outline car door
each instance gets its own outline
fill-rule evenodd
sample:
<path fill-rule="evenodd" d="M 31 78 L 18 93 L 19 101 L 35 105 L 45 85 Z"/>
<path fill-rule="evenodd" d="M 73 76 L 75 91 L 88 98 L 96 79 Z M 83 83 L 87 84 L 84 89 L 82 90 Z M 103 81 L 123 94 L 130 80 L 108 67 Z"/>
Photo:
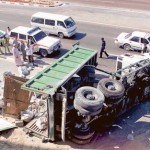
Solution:
<path fill-rule="evenodd" d="M 50 33 L 51 34 L 56 34 L 54 35 L 58 34 L 56 32 L 57 29 L 55 24 L 55 20 L 45 19 L 45 24 L 46 32 Z"/>
<path fill-rule="evenodd" d="M 131 49 L 137 50 L 141 50 L 142 48 L 142 43 L 140 41 L 140 37 L 135 36 L 131 37 L 131 39 L 129 41 L 129 43 L 131 47 Z"/>
<path fill-rule="evenodd" d="M 61 32 L 62 33 L 65 35 L 66 30 L 66 26 L 65 26 L 64 22 L 60 21 L 57 21 L 57 33 Z"/>

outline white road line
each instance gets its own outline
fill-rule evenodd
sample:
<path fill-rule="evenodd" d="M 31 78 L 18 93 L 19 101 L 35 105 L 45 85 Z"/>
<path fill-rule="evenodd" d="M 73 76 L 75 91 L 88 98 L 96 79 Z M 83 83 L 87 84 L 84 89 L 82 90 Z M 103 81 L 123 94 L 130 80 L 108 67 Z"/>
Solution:
<path fill-rule="evenodd" d="M 1 22 L 5 22 L 7 21 L 1 20 L 0 21 Z"/>
<path fill-rule="evenodd" d="M 96 24 L 100 25 L 109 26 L 120 28 L 125 28 L 137 30 L 146 31 L 150 31 L 150 30 L 146 29 L 137 28 L 133 27 L 122 26 L 110 24 L 103 23 L 93 22 L 81 20 L 76 20 L 76 21 L 88 23 L 92 24 Z"/>

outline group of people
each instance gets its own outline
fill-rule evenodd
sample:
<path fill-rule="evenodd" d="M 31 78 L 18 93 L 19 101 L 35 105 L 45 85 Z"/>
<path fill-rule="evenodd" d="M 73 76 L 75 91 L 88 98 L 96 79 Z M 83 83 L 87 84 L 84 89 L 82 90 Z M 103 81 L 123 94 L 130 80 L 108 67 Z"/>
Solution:
<path fill-rule="evenodd" d="M 22 41 L 19 43 L 18 44 L 17 37 L 15 37 L 13 43 L 13 45 L 12 52 L 15 60 L 16 66 L 20 66 L 23 65 L 23 61 L 26 62 L 24 61 L 28 61 L 28 62 L 33 64 L 34 66 L 33 51 L 33 44 L 32 46 L 30 38 L 27 42 L 26 44 L 24 41 Z M 20 50 L 22 54 L 22 59 L 21 57 Z"/>
<path fill-rule="evenodd" d="M 11 53 L 13 54 L 16 65 L 16 66 L 20 66 L 23 65 L 24 62 L 27 61 L 30 63 L 33 63 L 34 66 L 33 51 L 33 44 L 32 46 L 30 38 L 27 42 L 22 40 L 21 42 L 18 42 L 17 37 L 14 37 L 14 39 L 12 45 L 12 50 L 11 52 L 9 46 L 10 46 L 9 42 L 11 30 L 10 27 L 7 27 L 6 33 L 3 38 L 0 39 L 0 50 L 1 54 L 3 54 L 2 47 L 4 47 L 5 53 L 5 54 L 7 53 Z M 22 58 L 21 56 L 22 53 Z"/>

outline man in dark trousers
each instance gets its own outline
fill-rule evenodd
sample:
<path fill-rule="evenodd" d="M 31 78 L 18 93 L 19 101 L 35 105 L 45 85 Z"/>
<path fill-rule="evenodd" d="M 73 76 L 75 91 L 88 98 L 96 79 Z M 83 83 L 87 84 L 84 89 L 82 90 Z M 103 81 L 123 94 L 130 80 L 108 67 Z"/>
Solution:
<path fill-rule="evenodd" d="M 106 43 L 104 39 L 105 38 L 101 38 L 102 42 L 100 54 L 100 57 L 101 59 L 104 52 L 106 56 L 109 57 L 108 53 L 105 51 Z"/>

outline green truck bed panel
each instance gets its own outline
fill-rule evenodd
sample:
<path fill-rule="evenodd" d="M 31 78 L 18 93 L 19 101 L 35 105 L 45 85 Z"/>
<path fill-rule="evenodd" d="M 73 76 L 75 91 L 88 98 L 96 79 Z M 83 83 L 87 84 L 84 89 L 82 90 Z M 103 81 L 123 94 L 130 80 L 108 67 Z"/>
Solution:
<path fill-rule="evenodd" d="M 84 66 L 87 61 L 97 54 L 97 51 L 85 48 L 78 46 L 79 47 L 75 47 L 58 60 L 58 61 L 44 69 L 44 70 L 40 72 L 31 79 L 22 85 L 22 88 L 29 91 L 46 94 L 53 95 L 57 89 L 65 83 L 77 72 Z"/>

